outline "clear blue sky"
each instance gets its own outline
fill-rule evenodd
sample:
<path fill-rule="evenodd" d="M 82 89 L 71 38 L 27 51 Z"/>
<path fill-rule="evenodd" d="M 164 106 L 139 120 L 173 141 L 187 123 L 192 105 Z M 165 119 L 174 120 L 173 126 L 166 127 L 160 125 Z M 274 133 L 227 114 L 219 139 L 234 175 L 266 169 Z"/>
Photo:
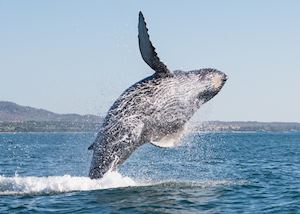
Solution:
<path fill-rule="evenodd" d="M 214 67 L 229 75 L 229 79 L 221 93 L 208 103 L 197 115 L 205 120 L 247 120 L 270 121 L 300 121 L 300 11 L 300 1 L 197 1 L 49 1 L 27 1 L 1 0 L 0 5 L 0 100 L 14 101 L 20 104 L 43 108 L 60 113 L 90 113 L 103 115 L 122 91 L 137 81 L 153 73 L 151 69 L 143 62 L 138 49 L 137 32 L 138 10 L 143 11 L 150 31 L 150 35 L 160 57 L 172 70 L 178 69 L 189 70 L 206 67 Z"/>

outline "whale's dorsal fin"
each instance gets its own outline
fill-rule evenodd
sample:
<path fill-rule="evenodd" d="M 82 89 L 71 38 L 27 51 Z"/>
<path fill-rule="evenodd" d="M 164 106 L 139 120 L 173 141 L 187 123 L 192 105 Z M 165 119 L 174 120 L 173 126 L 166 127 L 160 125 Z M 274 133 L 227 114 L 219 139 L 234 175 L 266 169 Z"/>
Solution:
<path fill-rule="evenodd" d="M 139 47 L 143 60 L 157 73 L 155 74 L 161 77 L 164 77 L 172 75 L 168 68 L 167 67 L 163 62 L 161 62 L 155 51 L 155 49 L 150 40 L 144 17 L 143 16 L 142 12 L 139 12 L 138 36 L 139 42 Z"/>

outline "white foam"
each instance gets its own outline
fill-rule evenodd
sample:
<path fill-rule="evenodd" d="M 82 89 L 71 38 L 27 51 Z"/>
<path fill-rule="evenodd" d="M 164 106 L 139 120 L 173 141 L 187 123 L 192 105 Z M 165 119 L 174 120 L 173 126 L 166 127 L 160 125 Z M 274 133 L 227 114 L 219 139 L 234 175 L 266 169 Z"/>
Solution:
<path fill-rule="evenodd" d="M 58 193 L 76 191 L 83 191 L 100 189 L 115 188 L 121 187 L 136 186 L 136 182 L 132 179 L 128 177 L 124 176 L 117 172 L 108 172 L 102 179 L 98 180 L 93 180 L 88 177 L 79 177 L 67 175 L 61 176 L 35 177 L 37 176 L 20 177 L 18 176 L 10 177 L 0 176 L 0 195 L 17 194 L 26 194 L 35 193 L 39 194 L 46 193 Z"/>
<path fill-rule="evenodd" d="M 51 176 L 45 177 L 29 176 L 25 177 L 19 176 L 10 177 L 0 176 L 0 195 L 39 194 L 60 193 L 78 191 L 86 191 L 103 189 L 118 188 L 133 186 L 163 185 L 170 186 L 174 185 L 177 186 L 185 185 L 183 186 L 206 188 L 218 186 L 237 185 L 243 185 L 249 182 L 241 180 L 210 180 L 188 181 L 177 181 L 171 180 L 157 181 L 153 181 L 147 180 L 136 182 L 131 177 L 124 176 L 117 172 L 114 171 L 106 173 L 102 179 L 98 180 L 87 177 L 83 177 L 67 175 L 61 176 Z"/>

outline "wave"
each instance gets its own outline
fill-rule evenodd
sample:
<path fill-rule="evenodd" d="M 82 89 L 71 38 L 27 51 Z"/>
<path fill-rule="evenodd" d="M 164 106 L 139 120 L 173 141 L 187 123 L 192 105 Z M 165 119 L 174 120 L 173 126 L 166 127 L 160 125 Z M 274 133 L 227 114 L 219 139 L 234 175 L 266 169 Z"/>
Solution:
<path fill-rule="evenodd" d="M 220 186 L 243 185 L 249 182 L 242 180 L 213 180 L 191 181 L 185 181 L 169 180 L 159 181 L 141 180 L 138 182 L 129 177 L 121 175 L 119 172 L 111 171 L 106 173 L 102 179 L 98 180 L 87 177 L 73 176 L 70 175 L 41 177 L 33 176 L 22 177 L 17 175 L 13 177 L 0 176 L 0 195 L 12 195 L 35 194 L 50 194 L 80 191 L 86 191 L 106 189 L 117 188 L 140 186 L 147 186 L 150 188 L 158 188 L 162 187 L 169 188 L 207 188 Z"/>
<path fill-rule="evenodd" d="M 93 180 L 88 177 L 81 177 L 68 175 L 60 176 L 37 177 L 35 176 L 20 177 L 18 176 L 10 177 L 0 176 L 0 195 L 23 194 L 40 194 L 59 193 L 77 191 L 83 191 L 92 190 L 113 188 L 133 186 L 137 186 L 137 183 L 132 179 L 130 177 L 124 176 L 117 172 L 109 172 L 100 180 Z"/>

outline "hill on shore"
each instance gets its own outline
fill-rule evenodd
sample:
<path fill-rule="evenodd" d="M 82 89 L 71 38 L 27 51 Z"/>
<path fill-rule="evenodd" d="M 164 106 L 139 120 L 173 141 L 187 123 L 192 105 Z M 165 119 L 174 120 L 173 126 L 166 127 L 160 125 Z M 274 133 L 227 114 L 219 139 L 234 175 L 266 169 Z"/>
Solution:
<path fill-rule="evenodd" d="M 60 114 L 52 112 L 47 110 L 25 106 L 19 105 L 15 103 L 6 101 L 0 101 L 0 121 L 3 122 L 14 122 L 37 121 L 52 121 L 61 122 L 59 121 L 66 122 L 66 121 L 73 122 L 89 122 L 93 123 L 102 121 L 100 116 L 92 115 L 67 114 Z"/>

